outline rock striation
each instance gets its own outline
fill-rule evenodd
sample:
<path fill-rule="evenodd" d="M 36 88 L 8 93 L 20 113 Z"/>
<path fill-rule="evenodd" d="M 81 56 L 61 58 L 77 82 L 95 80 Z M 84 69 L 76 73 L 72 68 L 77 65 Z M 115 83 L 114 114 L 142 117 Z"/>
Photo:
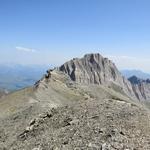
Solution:
<path fill-rule="evenodd" d="M 133 76 L 127 80 L 119 71 L 113 62 L 107 58 L 105 58 L 98 53 L 94 54 L 87 54 L 82 58 L 75 58 L 65 63 L 57 69 L 67 74 L 73 81 L 74 81 L 81 84 L 95 84 L 107 86 L 113 88 L 118 91 L 120 92 L 124 92 L 127 96 L 133 99 L 137 99 L 140 101 L 149 101 L 150 99 L 150 80 L 148 79 L 146 80 L 140 79 L 135 76 Z"/>
<path fill-rule="evenodd" d="M 137 98 L 141 101 L 146 101 L 144 100 L 149 101 L 150 99 L 150 81 L 149 79 L 145 80 L 139 78 L 135 76 L 133 76 L 128 79 L 132 84 L 132 88 Z"/>
<path fill-rule="evenodd" d="M 58 68 L 61 71 L 69 75 L 72 80 L 78 83 L 85 84 L 97 84 L 104 85 L 108 86 L 115 87 L 116 90 L 121 90 L 127 95 L 132 98 L 136 99 L 136 96 L 132 88 L 132 86 L 130 82 L 124 77 L 122 75 L 117 68 L 113 62 L 107 58 L 102 57 L 99 53 L 95 53 L 97 54 L 86 54 L 83 58 L 79 59 L 80 58 L 75 58 L 67 62 Z"/>

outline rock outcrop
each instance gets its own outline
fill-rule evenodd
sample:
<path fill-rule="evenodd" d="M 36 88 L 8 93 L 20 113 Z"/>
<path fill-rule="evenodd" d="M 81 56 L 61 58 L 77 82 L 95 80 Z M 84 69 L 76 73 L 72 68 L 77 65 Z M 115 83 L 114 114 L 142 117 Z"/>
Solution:
<path fill-rule="evenodd" d="M 102 57 L 101 55 L 97 53 L 98 54 L 88 54 L 83 57 L 84 58 L 78 59 L 80 58 L 75 58 L 67 62 L 61 66 L 60 65 L 59 70 L 69 75 L 72 80 L 78 83 L 85 84 L 99 84 L 103 85 L 110 86 L 113 88 L 115 87 L 116 90 L 121 90 L 127 95 L 132 98 L 136 99 L 136 96 L 132 89 L 132 86 L 130 82 L 124 77 L 121 74 L 118 70 L 114 63 L 107 58 Z"/>
<path fill-rule="evenodd" d="M 141 101 L 146 101 L 144 100 L 149 101 L 150 99 L 150 81 L 149 79 L 145 80 L 135 77 L 137 76 L 133 76 L 128 79 L 132 84 L 132 88 L 137 98 Z"/>

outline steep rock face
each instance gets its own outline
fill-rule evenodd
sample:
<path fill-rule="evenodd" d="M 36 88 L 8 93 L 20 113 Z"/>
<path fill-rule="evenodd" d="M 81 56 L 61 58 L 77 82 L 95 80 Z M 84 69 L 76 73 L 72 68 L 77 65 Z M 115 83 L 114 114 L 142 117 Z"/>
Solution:
<path fill-rule="evenodd" d="M 117 85 L 124 93 L 133 98 L 137 98 L 136 97 L 132 89 L 132 85 L 131 84 L 128 80 L 123 77 L 116 67 L 114 63 L 113 63 L 107 58 L 102 57 L 100 54 L 88 54 L 81 58 L 82 59 L 74 58 L 74 59 L 67 62 L 61 66 L 60 65 L 59 70 L 69 75 L 72 80 L 79 83 L 84 84 L 98 84 L 105 85 L 109 86 L 113 84 L 113 85 Z"/>
<path fill-rule="evenodd" d="M 145 100 L 149 101 L 150 99 L 150 80 L 149 79 L 145 80 L 137 78 L 136 76 L 133 76 L 128 79 L 132 84 L 132 88 L 137 98 L 141 101 L 145 101 Z"/>

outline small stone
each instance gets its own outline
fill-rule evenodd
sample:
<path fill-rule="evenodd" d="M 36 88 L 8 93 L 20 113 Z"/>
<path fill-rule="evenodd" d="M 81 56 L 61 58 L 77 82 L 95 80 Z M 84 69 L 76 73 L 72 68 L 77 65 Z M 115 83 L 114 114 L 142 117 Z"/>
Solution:
<path fill-rule="evenodd" d="M 29 124 L 30 125 L 36 124 L 35 123 L 36 119 L 32 119 Z"/>
<path fill-rule="evenodd" d="M 30 131 L 30 126 L 27 126 L 26 129 L 26 131 Z"/>
<path fill-rule="evenodd" d="M 47 113 L 47 117 L 50 118 L 52 117 L 52 113 L 48 112 L 50 113 Z"/>
<path fill-rule="evenodd" d="M 75 125 L 79 123 L 79 120 L 77 119 L 75 119 L 70 122 L 71 125 Z"/>
<path fill-rule="evenodd" d="M 125 135 L 121 130 L 120 133 L 121 135 Z"/>
<path fill-rule="evenodd" d="M 35 125 L 30 125 L 32 126 L 27 126 L 26 128 L 26 132 L 27 130 L 28 132 L 33 130 L 34 126 Z"/>

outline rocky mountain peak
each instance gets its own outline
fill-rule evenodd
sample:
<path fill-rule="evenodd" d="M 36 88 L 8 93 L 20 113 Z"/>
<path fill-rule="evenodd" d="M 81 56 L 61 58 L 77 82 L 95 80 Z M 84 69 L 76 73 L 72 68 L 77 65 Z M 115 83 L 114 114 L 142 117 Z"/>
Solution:
<path fill-rule="evenodd" d="M 91 83 L 96 84 L 102 84 L 108 81 L 109 80 L 113 81 L 117 80 L 119 74 L 120 77 L 120 74 L 116 67 L 111 61 L 106 58 L 103 57 L 98 53 L 94 54 L 87 54 L 83 56 L 85 57 L 78 59 L 80 58 L 75 58 L 67 62 L 60 67 L 59 70 L 68 74 L 72 80 L 80 83 L 91 84 Z"/>
<path fill-rule="evenodd" d="M 90 61 L 91 61 L 91 63 L 94 61 L 96 61 L 100 59 L 101 58 L 103 57 L 98 53 L 94 53 L 96 54 L 90 53 L 92 54 L 88 54 L 84 55 L 84 59 L 86 59 Z"/>
<path fill-rule="evenodd" d="M 93 54 L 92 52 L 91 54 L 87 54 L 85 55 L 81 58 L 74 58 L 67 62 L 62 65 L 56 69 L 53 69 L 65 74 L 66 75 L 74 82 L 84 85 L 93 85 L 91 84 L 102 85 L 113 89 L 116 91 L 128 96 L 129 97 L 133 99 L 144 100 L 148 100 L 150 99 L 150 95 L 148 91 L 150 90 L 150 81 L 149 79 L 145 80 L 140 79 L 135 76 L 132 77 L 127 80 L 119 71 L 113 62 L 107 58 L 104 57 L 98 53 Z M 50 72 L 48 71 L 46 77 L 45 75 L 46 81 L 50 78 Z"/>
<path fill-rule="evenodd" d="M 132 95 L 130 96 L 135 97 L 134 93 L 133 92 L 131 84 L 128 80 L 124 78 L 115 65 L 112 61 L 107 58 L 105 58 L 98 53 L 94 54 L 87 54 L 82 58 L 75 58 L 65 63 L 61 66 L 58 69 L 58 70 L 63 72 L 68 75 L 71 79 L 72 80 L 78 83 L 83 84 L 95 84 L 108 86 L 115 85 L 115 88 L 117 85 L 117 90 L 120 89 L 125 93 L 128 95 Z"/>

